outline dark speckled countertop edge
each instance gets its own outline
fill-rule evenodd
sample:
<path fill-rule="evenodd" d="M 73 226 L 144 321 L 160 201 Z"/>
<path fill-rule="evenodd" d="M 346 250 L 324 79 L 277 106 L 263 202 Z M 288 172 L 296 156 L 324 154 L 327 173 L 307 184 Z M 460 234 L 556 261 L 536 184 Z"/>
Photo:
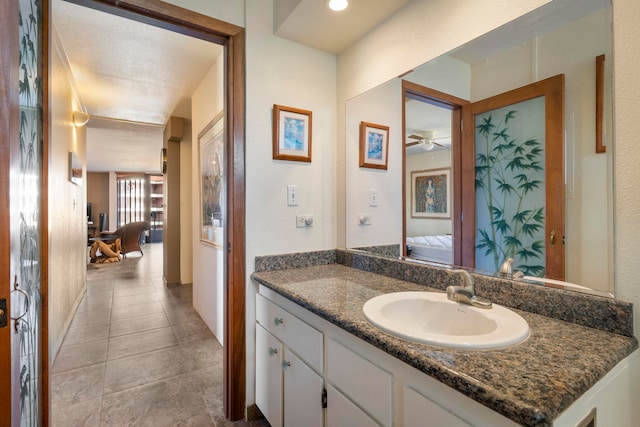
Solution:
<path fill-rule="evenodd" d="M 607 356 L 606 360 L 599 360 L 580 381 L 573 381 L 555 401 L 546 398 L 532 397 L 529 401 L 509 395 L 510 390 L 499 390 L 499 384 L 493 384 L 489 381 L 478 380 L 473 369 L 451 368 L 437 359 L 448 355 L 469 356 L 470 363 L 497 365 L 508 363 L 514 352 L 499 353 L 495 351 L 488 353 L 476 352 L 471 356 L 453 350 L 434 348 L 439 351 L 421 352 L 426 346 L 416 345 L 384 333 L 354 318 L 349 318 L 354 314 L 344 314 L 334 310 L 320 298 L 309 297 L 312 293 L 308 293 L 291 291 L 297 287 L 296 279 L 300 281 L 300 287 L 306 281 L 318 278 L 318 270 L 309 269 L 307 265 L 285 271 L 273 272 L 264 269 L 251 275 L 254 280 L 331 323 L 464 394 L 491 409 L 520 424 L 530 426 L 543 426 L 552 425 L 553 420 L 618 363 L 638 347 L 637 339 L 633 338 L 618 336 L 615 352 Z M 580 326 L 570 326 L 564 322 L 539 315 L 516 310 L 530 323 L 532 334 L 537 334 L 535 339 L 539 339 L 538 325 L 556 328 L 584 328 Z M 342 269 L 360 271 L 337 264 L 333 267 L 324 255 L 322 264 L 327 272 Z M 423 286 L 394 279 L 401 291 L 405 282 L 410 287 Z M 548 351 L 562 351 L 563 346 L 549 347 Z M 506 355 L 504 362 L 496 359 L 501 355 Z M 598 331 L 599 337 L 611 332 Z M 531 369 L 544 369 L 544 363 L 538 368 Z M 516 388 L 527 388 L 524 384 Z M 430 353 L 438 353 L 436 358 Z M 388 288 L 385 292 L 393 291 Z"/>

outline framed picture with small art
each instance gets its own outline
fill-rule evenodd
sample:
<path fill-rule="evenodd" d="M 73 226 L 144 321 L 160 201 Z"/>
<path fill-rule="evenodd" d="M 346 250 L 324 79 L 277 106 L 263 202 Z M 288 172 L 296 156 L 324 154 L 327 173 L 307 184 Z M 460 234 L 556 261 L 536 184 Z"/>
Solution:
<path fill-rule="evenodd" d="M 451 195 L 450 168 L 443 168 L 441 169 L 436 169 L 416 171 L 411 171 L 411 216 L 415 218 L 451 218 L 451 205 L 450 201 Z"/>
<path fill-rule="evenodd" d="M 362 167 L 387 170 L 388 145 L 389 127 L 381 125 L 365 122 L 360 122 L 360 146 L 359 165 Z"/>
<path fill-rule="evenodd" d="M 278 105 L 274 105 L 273 110 L 273 159 L 304 162 L 311 162 L 312 150 L 312 111 Z"/>

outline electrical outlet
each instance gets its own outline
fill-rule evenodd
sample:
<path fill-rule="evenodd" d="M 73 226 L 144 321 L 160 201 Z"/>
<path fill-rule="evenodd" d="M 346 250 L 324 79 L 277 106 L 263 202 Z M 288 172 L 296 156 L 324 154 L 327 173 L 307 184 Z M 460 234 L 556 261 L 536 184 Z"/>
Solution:
<path fill-rule="evenodd" d="M 301 228 L 303 228 L 312 227 L 313 225 L 314 220 L 312 215 L 299 215 L 301 216 L 296 216 L 296 227 Z"/>
<path fill-rule="evenodd" d="M 372 223 L 372 219 L 370 215 L 366 215 L 360 214 L 362 215 L 358 215 L 358 224 L 361 225 L 371 225 Z"/>
<path fill-rule="evenodd" d="M 298 189 L 297 185 L 287 185 L 287 202 L 288 206 L 297 206 L 298 204 Z"/>

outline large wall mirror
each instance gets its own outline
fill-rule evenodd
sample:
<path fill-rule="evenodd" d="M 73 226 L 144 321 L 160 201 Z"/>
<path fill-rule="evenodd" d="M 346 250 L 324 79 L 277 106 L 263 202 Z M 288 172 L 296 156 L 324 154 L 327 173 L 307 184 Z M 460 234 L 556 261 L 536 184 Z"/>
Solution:
<path fill-rule="evenodd" d="M 471 169 L 465 156 L 469 149 L 460 122 L 463 115 L 456 105 L 474 103 L 559 75 L 564 75 L 563 108 L 560 112 L 560 151 L 560 184 L 548 184 L 547 193 L 565 194 L 554 202 L 546 202 L 550 210 L 559 206 L 561 227 L 553 235 L 543 226 L 544 236 L 540 239 L 563 248 L 562 274 L 556 278 L 613 294 L 613 233 L 611 103 L 612 46 L 611 7 L 609 0 L 565 0 L 552 2 L 516 20 L 380 86 L 349 100 L 346 107 L 347 181 L 347 247 L 354 248 L 398 244 L 405 257 L 422 261 L 470 266 L 462 254 L 463 240 L 469 240 L 462 229 L 465 221 L 480 215 L 464 205 L 470 200 L 460 189 L 464 168 Z M 531 163 L 544 147 L 544 133 L 538 137 L 527 126 L 544 119 L 552 104 L 536 105 L 535 97 L 532 102 L 493 112 L 493 132 L 506 132 L 512 140 L 529 143 L 525 157 Z M 388 170 L 367 169 L 358 167 L 358 124 L 363 121 L 389 126 Z M 606 153 L 596 153 L 596 56 L 605 56 L 603 113 L 602 120 Z M 503 183 L 535 185 L 539 181 L 528 168 L 507 178 Z M 496 273 L 494 261 L 480 265 L 474 260 L 472 265 L 480 272 Z M 487 240 L 482 241 L 475 226 L 473 244 L 478 251 L 487 251 Z M 526 274 L 546 276 L 543 260 L 541 266 L 532 265 Z M 478 131 L 486 115 L 462 126 Z M 528 195 L 505 202 L 501 195 L 500 206 L 513 205 L 533 196 Z M 518 124 L 507 114 L 514 109 L 525 124 Z M 530 242 L 527 247 L 531 254 L 540 249 L 539 243 Z M 372 220 L 365 225 L 358 220 L 366 214 Z M 544 160 L 532 169 L 546 170 Z M 536 208 L 534 204 L 528 211 L 533 217 Z M 538 150 L 532 140 L 536 140 L 543 147 Z M 372 191 L 377 195 L 375 204 L 371 200 Z M 427 96 L 420 96 L 421 88 L 425 88 Z"/>

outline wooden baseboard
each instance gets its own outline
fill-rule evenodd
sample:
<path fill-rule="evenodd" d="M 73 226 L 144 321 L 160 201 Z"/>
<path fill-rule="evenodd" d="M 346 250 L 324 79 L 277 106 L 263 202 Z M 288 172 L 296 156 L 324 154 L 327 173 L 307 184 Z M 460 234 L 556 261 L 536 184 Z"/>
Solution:
<path fill-rule="evenodd" d="M 247 421 L 252 421 L 265 418 L 264 417 L 264 416 L 259 409 L 256 404 L 253 404 L 246 408 L 246 415 Z"/>

